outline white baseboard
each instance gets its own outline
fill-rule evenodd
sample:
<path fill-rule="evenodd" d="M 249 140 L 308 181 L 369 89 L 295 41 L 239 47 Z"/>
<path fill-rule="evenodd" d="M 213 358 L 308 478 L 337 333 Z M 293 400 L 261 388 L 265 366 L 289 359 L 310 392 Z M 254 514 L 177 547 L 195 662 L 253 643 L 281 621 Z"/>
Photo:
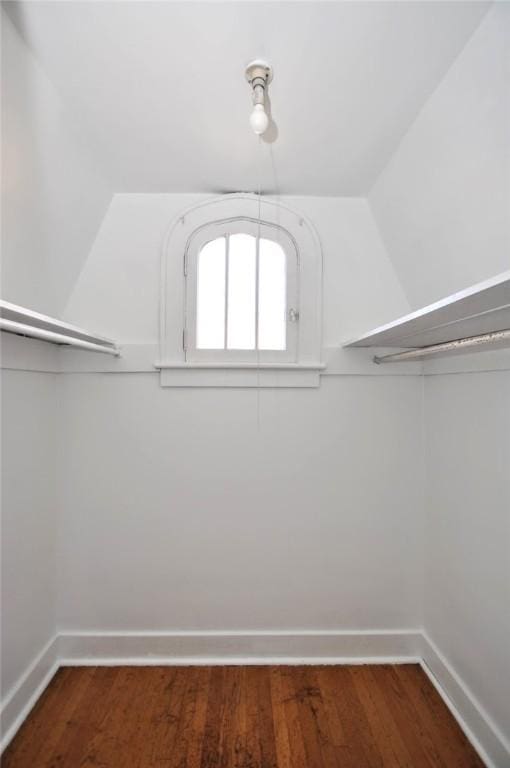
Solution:
<path fill-rule="evenodd" d="M 0 745 L 0 754 L 4 750 L 26 718 L 54 675 L 60 665 L 58 654 L 58 639 L 56 635 L 47 644 L 29 666 L 25 672 L 7 695 L 1 706 L 0 721 L 1 740 Z"/>
<path fill-rule="evenodd" d="M 240 631 L 138 632 L 119 633 L 65 632 L 59 636 L 60 663 L 71 665 L 104 663 L 144 665 L 153 664 L 227 664 L 372 663 L 418 660 L 422 634 L 414 630 L 345 632 L 341 631 L 296 631 L 264 631 L 244 632 Z"/>
<path fill-rule="evenodd" d="M 421 666 L 443 699 L 468 739 L 476 750 L 488 768 L 510 768 L 510 746 L 503 736 L 460 677 L 424 631 L 422 638 Z"/>

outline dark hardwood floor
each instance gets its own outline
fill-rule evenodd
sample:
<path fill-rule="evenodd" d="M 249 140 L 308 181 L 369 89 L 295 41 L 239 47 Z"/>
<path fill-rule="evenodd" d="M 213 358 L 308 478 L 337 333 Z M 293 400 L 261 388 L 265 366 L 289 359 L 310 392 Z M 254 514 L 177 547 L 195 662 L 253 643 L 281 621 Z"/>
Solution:
<path fill-rule="evenodd" d="M 117 667 L 61 668 L 3 756 L 2 768 L 481 768 L 482 764 L 423 671 L 417 665 L 379 666 Z"/>

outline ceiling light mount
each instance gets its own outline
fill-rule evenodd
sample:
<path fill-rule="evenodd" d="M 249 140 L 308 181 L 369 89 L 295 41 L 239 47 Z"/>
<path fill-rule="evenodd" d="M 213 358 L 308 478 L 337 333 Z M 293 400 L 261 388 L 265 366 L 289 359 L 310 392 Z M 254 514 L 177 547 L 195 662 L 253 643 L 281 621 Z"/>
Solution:
<path fill-rule="evenodd" d="M 272 81 L 273 75 L 272 67 L 265 61 L 257 59 L 249 63 L 246 68 L 245 73 L 246 78 L 252 89 L 252 96 L 254 108 L 250 116 L 250 124 L 255 134 L 261 135 L 266 131 L 269 124 L 269 119 L 265 107 L 267 86 Z"/>

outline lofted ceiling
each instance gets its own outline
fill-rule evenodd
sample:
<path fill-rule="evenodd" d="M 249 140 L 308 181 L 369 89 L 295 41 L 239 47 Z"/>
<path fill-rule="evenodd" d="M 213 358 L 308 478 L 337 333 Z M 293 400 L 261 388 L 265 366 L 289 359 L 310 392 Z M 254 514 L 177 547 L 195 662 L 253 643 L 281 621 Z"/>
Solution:
<path fill-rule="evenodd" d="M 421 108 L 478 25 L 490 5 L 477 2 L 193 2 L 10 2 L 6 9 L 60 95 L 65 108 L 86 134 L 88 142 L 118 191 L 157 192 L 210 192 L 257 189 L 260 164 L 263 190 L 290 194 L 351 195 L 366 194 Z M 261 148 L 249 128 L 250 92 L 244 78 L 244 65 L 254 57 L 264 57 L 274 65 L 275 76 L 270 91 L 275 126 Z"/>

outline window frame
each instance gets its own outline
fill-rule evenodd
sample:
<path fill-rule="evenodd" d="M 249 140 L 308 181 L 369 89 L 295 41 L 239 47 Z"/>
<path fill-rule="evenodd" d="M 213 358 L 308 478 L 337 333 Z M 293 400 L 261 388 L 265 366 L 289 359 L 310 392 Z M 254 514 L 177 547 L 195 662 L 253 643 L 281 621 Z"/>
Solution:
<path fill-rule="evenodd" d="M 206 223 L 193 232 L 186 245 L 184 260 L 185 291 L 184 353 L 186 362 L 273 363 L 295 363 L 298 357 L 299 291 L 299 253 L 296 242 L 288 232 L 277 224 L 259 220 L 252 217 L 239 216 Z M 267 239 L 279 245 L 285 254 L 286 264 L 286 290 L 285 305 L 286 327 L 286 348 L 282 350 L 259 350 L 199 349 L 196 345 L 197 297 L 198 291 L 198 267 L 201 250 L 207 243 L 223 237 L 227 238 L 236 234 L 247 234 L 256 238 L 256 270 L 259 265 L 259 239 Z M 291 320 L 289 309 L 297 311 L 297 319 Z M 258 297 L 258 271 L 256 281 L 256 302 Z M 255 322 L 257 323 L 258 311 L 256 304 L 255 309 Z"/>
<path fill-rule="evenodd" d="M 248 193 L 233 193 L 195 198 L 188 207 L 182 209 L 182 198 L 164 198 L 169 214 L 169 223 L 161 242 L 160 296 L 159 319 L 159 345 L 153 366 L 160 371 L 161 387 L 180 388 L 196 387 L 241 388 L 319 387 L 321 373 L 325 367 L 322 357 L 322 330 L 323 320 L 322 305 L 323 259 L 320 239 L 314 226 L 302 212 L 291 207 L 280 199 Z M 267 224 L 277 225 L 289 234 L 295 243 L 298 256 L 299 310 L 297 357 L 295 362 L 276 361 L 268 363 L 219 360 L 215 362 L 205 362 L 186 360 L 183 340 L 186 316 L 185 290 L 186 286 L 185 265 L 186 246 L 196 231 L 206 225 L 237 218 L 260 220 Z"/>

